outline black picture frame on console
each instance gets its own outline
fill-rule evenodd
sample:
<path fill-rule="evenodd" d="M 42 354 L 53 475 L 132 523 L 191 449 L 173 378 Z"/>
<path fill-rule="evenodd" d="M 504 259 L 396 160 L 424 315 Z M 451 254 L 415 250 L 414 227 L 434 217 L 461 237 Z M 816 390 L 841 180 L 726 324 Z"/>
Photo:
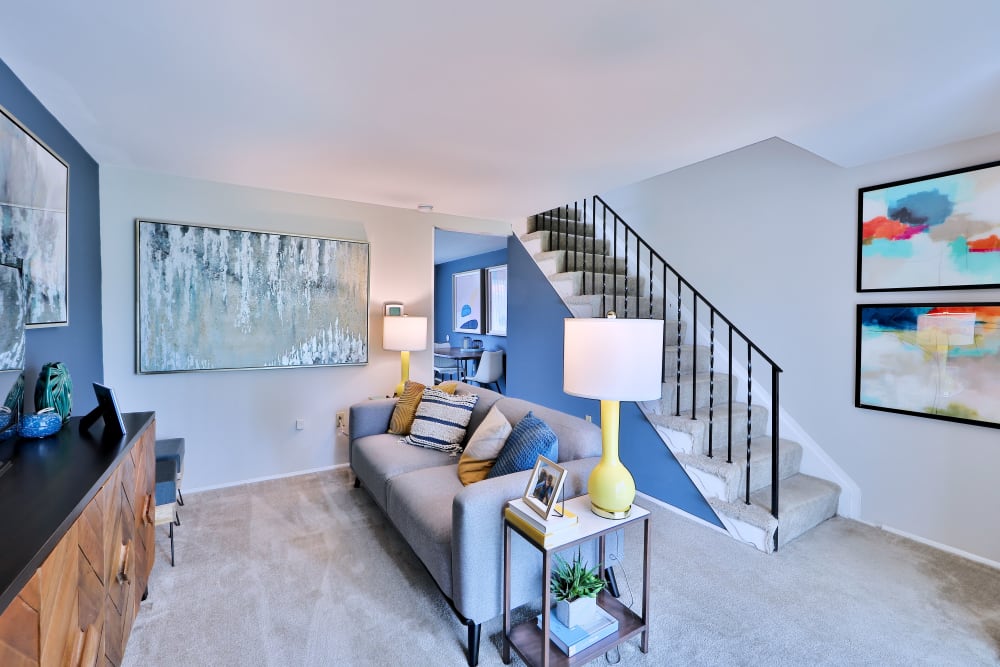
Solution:
<path fill-rule="evenodd" d="M 99 419 L 104 418 L 104 435 L 110 437 L 121 437 L 125 435 L 127 430 L 113 390 L 113 388 L 93 382 L 93 388 L 99 405 L 80 421 L 80 431 L 87 431 Z"/>

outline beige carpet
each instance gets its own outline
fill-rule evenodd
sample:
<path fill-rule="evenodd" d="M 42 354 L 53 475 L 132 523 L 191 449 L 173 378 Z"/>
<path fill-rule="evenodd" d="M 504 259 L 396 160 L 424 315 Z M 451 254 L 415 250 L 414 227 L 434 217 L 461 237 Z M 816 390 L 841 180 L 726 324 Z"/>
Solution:
<path fill-rule="evenodd" d="M 171 568 L 165 530 L 158 529 L 157 560 L 151 579 L 149 599 L 141 606 L 124 658 L 127 666 L 463 665 L 466 633 L 424 569 L 363 489 L 353 489 L 348 471 L 338 470 L 185 496 L 177 538 L 177 567 Z M 921 665 L 948 666 L 1000 665 L 1000 571 L 941 552 L 849 520 L 834 518 L 772 555 L 765 555 L 661 508 L 653 507 L 653 572 L 650 654 L 641 654 L 636 638 L 620 650 L 623 665 Z M 499 650 L 501 620 L 484 624 L 480 665 L 501 665 Z M 626 566 L 633 589 L 638 583 L 640 530 L 631 530 Z"/>

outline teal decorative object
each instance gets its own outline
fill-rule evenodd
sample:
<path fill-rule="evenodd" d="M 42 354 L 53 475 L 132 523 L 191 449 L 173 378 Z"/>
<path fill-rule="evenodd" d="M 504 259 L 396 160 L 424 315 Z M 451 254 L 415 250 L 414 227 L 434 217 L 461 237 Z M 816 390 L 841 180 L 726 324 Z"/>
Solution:
<path fill-rule="evenodd" d="M 23 437 L 30 438 L 43 438 L 51 435 L 59 431 L 63 425 L 63 421 L 60 415 L 51 408 L 47 408 L 46 410 L 33 415 L 27 415 L 22 417 L 17 427 L 18 434 Z"/>
<path fill-rule="evenodd" d="M 62 362 L 50 362 L 43 366 L 36 384 L 34 398 L 36 410 L 40 412 L 46 408 L 52 408 L 60 415 L 63 423 L 67 423 L 71 415 L 72 401 L 72 382 L 68 371 Z"/>

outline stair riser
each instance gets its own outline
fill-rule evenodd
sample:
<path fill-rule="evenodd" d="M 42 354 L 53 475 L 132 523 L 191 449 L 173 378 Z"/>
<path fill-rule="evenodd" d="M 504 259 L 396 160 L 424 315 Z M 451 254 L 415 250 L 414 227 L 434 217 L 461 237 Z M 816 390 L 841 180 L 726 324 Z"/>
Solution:
<path fill-rule="evenodd" d="M 547 231 L 555 233 L 564 234 L 568 233 L 580 236 L 595 237 L 595 228 L 592 222 L 576 221 L 568 219 L 551 218 L 547 220 L 539 219 L 534 219 L 529 222 L 528 228 L 529 232 L 542 231 Z"/>
<path fill-rule="evenodd" d="M 544 250 L 565 249 L 572 251 L 596 255 L 599 262 L 601 257 L 606 256 L 610 249 L 610 242 L 590 236 L 568 234 L 564 232 L 546 231 L 540 231 L 541 237 L 540 241 Z"/>
<path fill-rule="evenodd" d="M 751 484 L 750 488 L 751 494 L 772 484 L 772 452 L 766 448 L 762 449 L 754 448 L 751 458 L 750 475 Z M 786 479 L 799 472 L 802 456 L 802 448 L 796 443 L 789 443 L 785 440 L 779 448 L 779 479 Z M 736 483 L 729 492 L 726 500 L 733 501 L 740 499 L 745 499 L 746 487 L 745 449 L 741 449 L 739 459 L 734 450 L 734 462 L 740 462 L 740 476 Z"/>
<path fill-rule="evenodd" d="M 698 346 L 696 358 L 697 367 L 694 366 L 695 360 L 695 354 L 692 346 L 683 344 L 680 348 L 680 367 L 679 371 L 682 376 L 695 372 L 708 372 L 710 364 L 709 348 L 705 346 Z M 664 350 L 664 377 L 669 378 L 674 378 L 678 372 L 677 361 L 677 346 L 667 345 Z M 667 333 L 668 342 L 676 335 L 675 329 Z"/>
<path fill-rule="evenodd" d="M 641 277 L 618 275 L 614 274 L 596 273 L 588 271 L 582 271 L 582 294 L 605 294 L 612 295 L 617 294 L 623 297 L 626 291 L 631 299 L 638 297 L 648 296 L 647 281 Z"/>
<path fill-rule="evenodd" d="M 713 454 L 725 457 L 728 449 L 730 429 L 728 414 L 726 405 L 717 406 L 714 412 L 710 431 L 712 440 Z M 746 453 L 748 424 L 745 413 L 734 411 L 732 429 L 733 460 L 745 460 Z M 765 434 L 769 423 L 769 417 L 766 409 L 760 406 L 754 406 L 751 415 L 750 431 L 754 437 Z M 709 431 L 707 428 L 701 447 L 701 453 L 707 455 L 709 447 Z M 707 411 L 704 419 L 707 420 Z"/>
<path fill-rule="evenodd" d="M 692 388 L 691 376 L 681 377 L 680 394 L 680 401 L 681 409 L 691 410 L 693 396 L 695 402 L 695 407 L 708 407 L 711 397 L 716 405 L 729 403 L 729 396 L 728 375 L 716 373 L 714 379 L 714 387 L 707 377 L 698 376 Z M 677 405 L 676 398 L 678 388 L 676 382 L 670 381 L 663 384 L 663 392 L 659 403 L 661 407 L 656 413 L 660 414 L 671 414 L 676 411 Z M 740 397 L 738 381 L 733 379 L 733 391 L 735 396 Z M 674 375 L 670 375 L 667 379 L 672 380 Z"/>

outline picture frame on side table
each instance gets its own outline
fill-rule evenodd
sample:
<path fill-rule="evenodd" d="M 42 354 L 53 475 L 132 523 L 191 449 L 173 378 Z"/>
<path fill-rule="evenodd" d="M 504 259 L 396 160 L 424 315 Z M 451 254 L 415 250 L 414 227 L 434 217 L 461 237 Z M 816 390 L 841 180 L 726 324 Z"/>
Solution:
<path fill-rule="evenodd" d="M 482 334 L 484 330 L 483 315 L 483 302 L 482 269 L 477 269 L 453 274 L 453 331 L 460 333 Z"/>
<path fill-rule="evenodd" d="M 857 292 L 991 288 L 1000 287 L 1000 161 L 858 189 Z"/>
<path fill-rule="evenodd" d="M 996 428 L 1000 428 L 1000 302 L 987 303 L 936 303 L 858 304 L 857 321 L 855 403 L 857 407 Z"/>
<path fill-rule="evenodd" d="M 538 456 L 529 481 L 522 498 L 525 503 L 543 519 L 548 519 L 552 513 L 561 492 L 566 476 L 566 469 L 543 456 Z"/>

